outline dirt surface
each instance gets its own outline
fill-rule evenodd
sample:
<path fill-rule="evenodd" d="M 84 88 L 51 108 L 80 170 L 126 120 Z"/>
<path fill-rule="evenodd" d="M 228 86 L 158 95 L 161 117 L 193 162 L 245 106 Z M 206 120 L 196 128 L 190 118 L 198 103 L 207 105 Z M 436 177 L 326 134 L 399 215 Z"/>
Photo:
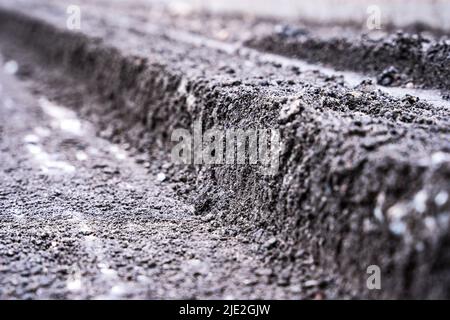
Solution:
<path fill-rule="evenodd" d="M 0 266 L 0 298 L 87 298 L 91 299 L 108 298 L 175 298 L 258 299 L 303 297 L 305 293 L 294 287 L 279 286 L 273 279 L 272 271 L 258 256 L 259 248 L 242 237 L 233 236 L 228 229 L 217 225 L 211 216 L 193 216 L 194 208 L 182 200 L 158 175 L 142 157 L 130 155 L 122 146 L 97 137 L 91 125 L 79 119 L 73 111 L 53 103 L 31 82 L 18 82 L 15 77 L 1 73 L 1 134 L 0 138 L 2 187 L 1 191 Z"/>
<path fill-rule="evenodd" d="M 385 86 L 398 86 L 434 88 L 441 89 L 445 98 L 450 100 L 450 63 L 448 58 L 450 51 L 450 42 L 447 36 L 435 41 L 417 34 L 409 34 L 401 32 L 387 36 L 383 35 L 365 35 L 359 38 L 349 37 L 337 37 L 322 39 L 316 35 L 307 35 L 304 30 L 294 26 L 283 26 L 278 31 L 266 36 L 249 40 L 246 45 L 266 51 L 302 59 L 315 63 L 320 62 L 334 67 L 341 70 L 350 70 L 368 73 L 376 76 L 378 84 Z"/>
<path fill-rule="evenodd" d="M 371 297 L 446 298 L 450 294 L 449 244 L 450 110 L 445 102 L 424 101 L 413 94 L 394 96 L 367 81 L 354 85 L 337 72 L 331 75 L 308 65 L 267 54 L 209 36 L 185 31 L 192 28 L 187 19 L 169 18 L 161 11 L 161 21 L 176 21 L 170 24 L 143 23 L 139 15 L 118 15 L 114 8 L 92 6 L 84 13 L 81 33 L 64 30 L 65 6 L 39 4 L 20 7 L 21 14 L 0 10 L 0 47 L 6 61 L 18 61 L 17 76 L 28 84 L 24 90 L 16 81 L 9 88 L 4 86 L 2 117 L 1 130 L 3 168 L 2 192 L 2 240 L 5 256 L 1 282 L 13 281 L 2 291 L 3 297 L 95 297 L 120 293 L 132 297 L 171 298 L 197 297 L 274 298 L 321 298 Z M 176 166 L 170 163 L 170 133 L 177 128 L 188 128 L 199 118 L 205 128 L 231 128 L 267 127 L 281 130 L 283 144 L 280 169 L 274 177 L 264 176 L 253 166 Z M 61 134 L 29 143 L 23 137 L 50 121 L 38 113 L 40 100 L 65 106 L 93 127 L 75 139 Z M 75 161 L 74 172 L 54 175 L 42 171 L 36 159 L 43 158 L 22 150 L 45 150 L 44 160 L 55 153 L 61 161 Z M 383 278 L 382 290 L 368 291 L 366 267 L 379 264 Z M 20 292 L 17 288 L 29 287 L 29 269 L 41 263 L 28 262 L 31 255 L 46 266 L 34 276 L 38 284 Z M 30 91 L 29 108 L 8 108 L 8 93 L 20 101 Z M 125 150 L 137 159 L 124 162 L 105 150 Z M 49 218 L 58 229 L 35 244 L 35 234 L 48 232 Z M 80 149 L 90 156 L 88 161 L 73 160 L 73 153 Z M 32 253 L 28 255 L 9 239 L 19 238 Z M 131 2 L 119 12 L 136 12 Z M 54 257 L 53 247 L 70 251 Z M 38 281 L 53 278 L 47 289 Z M 98 149 L 98 155 L 89 155 L 89 148 Z M 15 215 L 24 215 L 24 228 Z M 67 271 L 57 274 L 58 265 Z"/>

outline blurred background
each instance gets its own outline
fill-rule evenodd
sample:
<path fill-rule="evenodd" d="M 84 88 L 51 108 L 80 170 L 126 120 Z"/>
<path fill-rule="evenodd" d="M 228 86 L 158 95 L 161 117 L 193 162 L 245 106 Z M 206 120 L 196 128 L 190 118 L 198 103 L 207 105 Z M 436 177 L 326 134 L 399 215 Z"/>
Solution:
<path fill-rule="evenodd" d="M 208 0 L 148 0 L 154 2 L 167 3 L 176 10 L 206 9 L 210 11 L 231 12 L 242 12 L 261 15 L 296 18 L 300 18 L 321 23 L 336 22 L 352 22 L 364 24 L 373 6 L 377 6 L 381 14 L 382 23 L 393 24 L 399 26 L 403 26 L 420 23 L 439 29 L 450 30 L 450 1 L 446 0 L 312 0 L 216 0 L 212 1 Z"/>

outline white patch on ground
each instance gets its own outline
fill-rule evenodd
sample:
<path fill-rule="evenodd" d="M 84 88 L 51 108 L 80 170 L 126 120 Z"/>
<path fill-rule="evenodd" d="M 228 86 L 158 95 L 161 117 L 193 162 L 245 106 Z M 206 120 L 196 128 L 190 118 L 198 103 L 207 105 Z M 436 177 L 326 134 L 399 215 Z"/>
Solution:
<path fill-rule="evenodd" d="M 389 220 L 389 228 L 391 232 L 397 235 L 403 235 L 406 231 L 407 227 L 405 221 L 404 223 L 403 219 L 408 213 L 408 206 L 405 202 L 400 202 L 390 207 L 387 211 L 387 216 Z"/>
<path fill-rule="evenodd" d="M 80 278 L 76 277 L 76 278 L 71 279 L 67 281 L 66 286 L 69 291 L 78 291 L 82 289 L 82 282 Z"/>
<path fill-rule="evenodd" d="M 431 157 L 431 161 L 432 165 L 440 165 L 440 164 L 445 162 L 450 161 L 450 154 L 443 152 L 434 152 Z"/>
<path fill-rule="evenodd" d="M 75 155 L 77 160 L 80 161 L 84 161 L 88 159 L 88 155 L 85 152 L 81 151 L 77 151 Z"/>
<path fill-rule="evenodd" d="M 17 61 L 11 60 L 4 64 L 3 69 L 6 74 L 12 75 L 16 74 L 19 68 Z"/>
<path fill-rule="evenodd" d="M 71 133 L 75 135 L 82 135 L 82 125 L 75 112 L 64 107 L 57 105 L 46 98 L 42 96 L 39 100 L 39 104 L 44 112 L 48 115 L 53 118 L 52 124 L 62 130 Z"/>
<path fill-rule="evenodd" d="M 283 106 L 280 111 L 279 118 L 280 120 L 284 120 L 297 113 L 300 112 L 301 105 L 301 101 L 298 99 L 296 99 Z"/>
<path fill-rule="evenodd" d="M 157 176 L 157 181 L 162 182 L 166 179 L 166 175 L 163 173 L 158 173 Z"/>
<path fill-rule="evenodd" d="M 116 285 L 112 287 L 110 291 L 110 296 L 111 294 L 113 298 L 115 297 L 119 297 L 123 296 L 126 292 L 126 290 L 125 286 L 121 285 Z"/>
<path fill-rule="evenodd" d="M 415 196 L 413 200 L 413 204 L 416 211 L 420 213 L 424 213 L 426 210 L 426 204 L 428 197 L 428 195 L 425 190 L 420 190 Z"/>
<path fill-rule="evenodd" d="M 382 191 L 377 197 L 376 207 L 374 208 L 374 212 L 373 212 L 376 219 L 381 222 L 384 220 L 384 216 L 383 214 L 382 207 L 384 204 L 385 199 L 385 195 Z"/>
<path fill-rule="evenodd" d="M 94 257 L 97 262 L 97 269 L 100 275 L 100 280 L 104 282 L 105 290 L 103 294 L 99 298 L 107 298 L 112 299 L 121 297 L 127 292 L 127 288 L 126 284 L 122 284 L 117 271 L 110 267 L 110 264 L 108 260 L 104 243 L 100 238 L 94 235 L 97 232 L 89 225 L 88 221 L 81 212 L 71 211 L 69 212 L 70 219 L 75 225 L 78 230 L 83 236 L 83 245 L 86 252 L 89 256 Z"/>
<path fill-rule="evenodd" d="M 40 140 L 38 136 L 33 134 L 29 134 L 24 137 L 24 142 L 26 143 L 33 144 L 37 144 L 39 141 Z"/>
<path fill-rule="evenodd" d="M 435 196 L 434 201 L 437 206 L 442 206 L 447 203 L 449 197 L 447 192 L 445 191 L 441 191 Z"/>
<path fill-rule="evenodd" d="M 113 278 L 117 277 L 117 271 L 107 267 L 103 267 L 105 268 L 100 268 L 100 272 L 105 276 L 108 277 Z"/>
<path fill-rule="evenodd" d="M 72 165 L 64 161 L 57 160 L 57 155 L 51 155 L 44 151 L 41 146 L 34 143 L 27 143 L 26 147 L 29 153 L 33 155 L 35 160 L 39 163 L 41 170 L 45 173 L 51 174 L 66 173 L 72 173 L 76 171 L 76 168 Z"/>
<path fill-rule="evenodd" d="M 109 151 L 114 155 L 117 160 L 125 160 L 127 157 L 127 153 L 116 145 L 110 145 Z"/>
<path fill-rule="evenodd" d="M 12 215 L 15 219 L 19 220 L 23 220 L 25 217 L 25 215 L 23 211 L 17 208 L 13 208 L 15 209 L 12 209 Z"/>
<path fill-rule="evenodd" d="M 182 95 L 186 95 L 188 93 L 187 90 L 187 84 L 188 84 L 186 79 L 184 78 L 182 78 L 179 85 L 177 89 L 178 93 Z"/>
<path fill-rule="evenodd" d="M 189 93 L 186 99 L 186 102 L 188 110 L 193 110 L 195 106 L 196 102 L 196 99 L 194 95 L 190 93 Z"/>

